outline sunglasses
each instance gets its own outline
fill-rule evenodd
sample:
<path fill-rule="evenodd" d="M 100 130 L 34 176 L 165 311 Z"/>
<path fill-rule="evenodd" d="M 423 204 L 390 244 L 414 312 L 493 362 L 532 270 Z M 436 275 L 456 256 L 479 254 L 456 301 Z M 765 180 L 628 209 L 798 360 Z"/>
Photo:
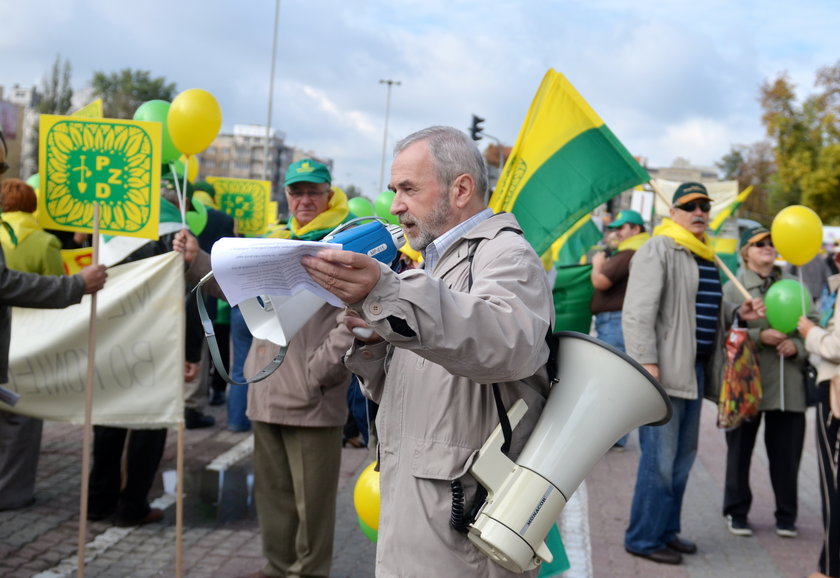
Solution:
<path fill-rule="evenodd" d="M 3 173 L 7 172 L 10 167 L 9 163 L 3 162 L 1 163 L 0 164 L 0 174 L 5 174 Z"/>
<path fill-rule="evenodd" d="M 761 240 L 751 244 L 751 246 L 762 248 L 768 246 L 772 248 L 774 247 L 772 240 L 768 239 L 763 239 Z"/>
<path fill-rule="evenodd" d="M 710 211 L 711 207 L 711 203 L 708 201 L 690 201 L 675 207 L 686 212 L 694 212 L 698 206 L 701 211 L 706 213 Z"/>

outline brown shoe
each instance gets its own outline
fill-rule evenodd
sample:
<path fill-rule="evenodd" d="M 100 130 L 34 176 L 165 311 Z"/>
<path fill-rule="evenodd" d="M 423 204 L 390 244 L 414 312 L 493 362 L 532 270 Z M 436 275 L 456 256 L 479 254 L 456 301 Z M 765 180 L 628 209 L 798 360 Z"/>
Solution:
<path fill-rule="evenodd" d="M 161 521 L 164 516 L 163 510 L 156 508 L 151 508 L 145 517 L 139 520 L 128 520 L 119 518 L 115 521 L 115 525 L 119 527 L 125 527 L 138 526 Z"/>

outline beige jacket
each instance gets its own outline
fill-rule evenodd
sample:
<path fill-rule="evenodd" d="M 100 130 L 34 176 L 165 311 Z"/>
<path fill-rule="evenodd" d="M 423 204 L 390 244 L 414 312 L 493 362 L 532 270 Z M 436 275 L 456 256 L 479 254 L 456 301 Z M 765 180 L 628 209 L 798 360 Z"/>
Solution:
<path fill-rule="evenodd" d="M 273 374 L 264 380 L 250 384 L 248 394 L 247 415 L 252 420 L 276 424 L 313 427 L 331 427 L 344 425 L 347 417 L 347 388 L 351 379 L 351 372 L 342 364 L 342 357 L 353 341 L 352 333 L 344 326 L 345 311 L 324 304 L 292 339 L 283 362 Z M 279 351 L 279 346 L 269 341 L 254 339 L 244 366 L 245 376 L 253 376 L 271 361 Z"/>
<path fill-rule="evenodd" d="M 698 390 L 695 371 L 696 341 L 696 299 L 699 283 L 699 272 L 693 254 L 669 237 L 655 236 L 644 244 L 636 253 L 631 261 L 630 274 L 622 315 L 622 321 L 626 352 L 640 364 L 657 364 L 660 372 L 660 381 L 669 396 L 686 399 L 696 399 Z M 720 386 L 720 372 L 722 365 L 722 347 L 716 345 L 715 352 L 706 367 L 705 397 L 716 401 Z M 716 338 L 717 344 L 722 344 L 727 319 L 731 320 L 733 306 L 722 300 Z"/>
<path fill-rule="evenodd" d="M 433 271 L 412 270 L 397 275 L 383 266 L 380 281 L 365 300 L 352 306 L 387 342 L 353 348 L 346 359 L 349 367 L 360 376 L 368 394 L 381 404 L 376 418 L 379 441 L 381 504 L 377 553 L 377 576 L 489 576 L 513 576 L 474 548 L 467 538 L 449 527 L 452 499 L 449 481 L 462 479 L 469 507 L 477 484 L 467 472 L 482 445 L 499 421 L 490 384 L 497 382 L 506 408 L 521 397 L 528 403 L 529 412 L 514 432 L 511 456 L 517 456 L 541 412 L 549 389 L 544 366 L 549 352 L 544 340 L 554 315 L 551 290 L 539 259 L 521 234 L 504 228 L 520 229 L 513 215 L 499 214 L 479 224 L 446 250 Z M 477 247 L 470 268 L 469 257 L 471 243 Z M 467 294 L 469 269 L 473 277 L 472 289 Z"/>
<path fill-rule="evenodd" d="M 834 313 L 828 322 L 827 327 L 816 326 L 809 331 L 805 340 L 805 346 L 808 352 L 819 355 L 821 359 L 819 364 L 817 377 L 818 383 L 829 380 L 837 374 L 840 367 L 840 327 L 837 322 L 840 311 L 840 298 L 834 304 Z M 840 286 L 840 275 L 833 275 L 828 280 L 830 292 L 836 292 Z"/>

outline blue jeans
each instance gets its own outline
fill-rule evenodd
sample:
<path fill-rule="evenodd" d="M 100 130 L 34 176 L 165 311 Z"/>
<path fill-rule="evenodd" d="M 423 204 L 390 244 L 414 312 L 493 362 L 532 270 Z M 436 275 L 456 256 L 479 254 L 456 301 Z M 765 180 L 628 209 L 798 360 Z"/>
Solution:
<path fill-rule="evenodd" d="M 671 421 L 661 426 L 644 426 L 639 429 L 641 453 L 635 489 L 631 507 L 630 522 L 625 535 L 625 549 L 636 553 L 647 554 L 663 548 L 680 534 L 680 519 L 682 502 L 690 470 L 697 453 L 704 375 L 703 365 L 699 363 L 694 366 L 698 384 L 698 399 L 692 400 L 670 397 L 673 410 Z"/>
<path fill-rule="evenodd" d="M 598 339 L 610 345 L 625 353 L 625 346 L 622 325 L 622 311 L 611 311 L 596 314 L 595 319 L 595 326 Z M 624 447 L 630 434 L 624 434 L 615 444 L 615 446 Z"/>
<path fill-rule="evenodd" d="M 230 376 L 234 381 L 241 382 L 245 381 L 243 369 L 253 338 L 238 307 L 232 307 L 230 316 L 231 326 L 230 330 L 232 343 L 233 357 L 231 364 Z M 247 431 L 251 429 L 251 424 L 246 414 L 248 390 L 248 385 L 229 385 L 228 390 L 227 401 L 228 429 L 235 431 Z"/>

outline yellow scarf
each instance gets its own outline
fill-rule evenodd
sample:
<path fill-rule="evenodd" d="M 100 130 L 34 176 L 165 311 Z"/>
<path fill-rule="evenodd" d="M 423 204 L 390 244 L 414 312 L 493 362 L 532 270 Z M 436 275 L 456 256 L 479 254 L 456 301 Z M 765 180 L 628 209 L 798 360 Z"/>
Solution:
<path fill-rule="evenodd" d="M 638 250 L 646 241 L 650 239 L 650 235 L 646 232 L 642 232 L 620 242 L 617 248 L 618 251 L 629 250 Z"/>
<path fill-rule="evenodd" d="M 686 248 L 696 255 L 708 261 L 714 261 L 715 253 L 708 236 L 704 233 L 702 241 L 685 228 L 675 223 L 670 219 L 665 218 L 662 222 L 654 231 L 654 236 L 666 236 L 671 238 L 679 245 Z"/>
<path fill-rule="evenodd" d="M 3 220 L 10 225 L 17 239 L 18 243 L 23 242 L 29 235 L 38 230 L 43 230 L 31 212 L 13 211 L 3 213 Z M 10 238 L 8 231 L 4 227 L 0 227 L 0 241 L 5 246 L 13 249 L 15 245 Z"/>

